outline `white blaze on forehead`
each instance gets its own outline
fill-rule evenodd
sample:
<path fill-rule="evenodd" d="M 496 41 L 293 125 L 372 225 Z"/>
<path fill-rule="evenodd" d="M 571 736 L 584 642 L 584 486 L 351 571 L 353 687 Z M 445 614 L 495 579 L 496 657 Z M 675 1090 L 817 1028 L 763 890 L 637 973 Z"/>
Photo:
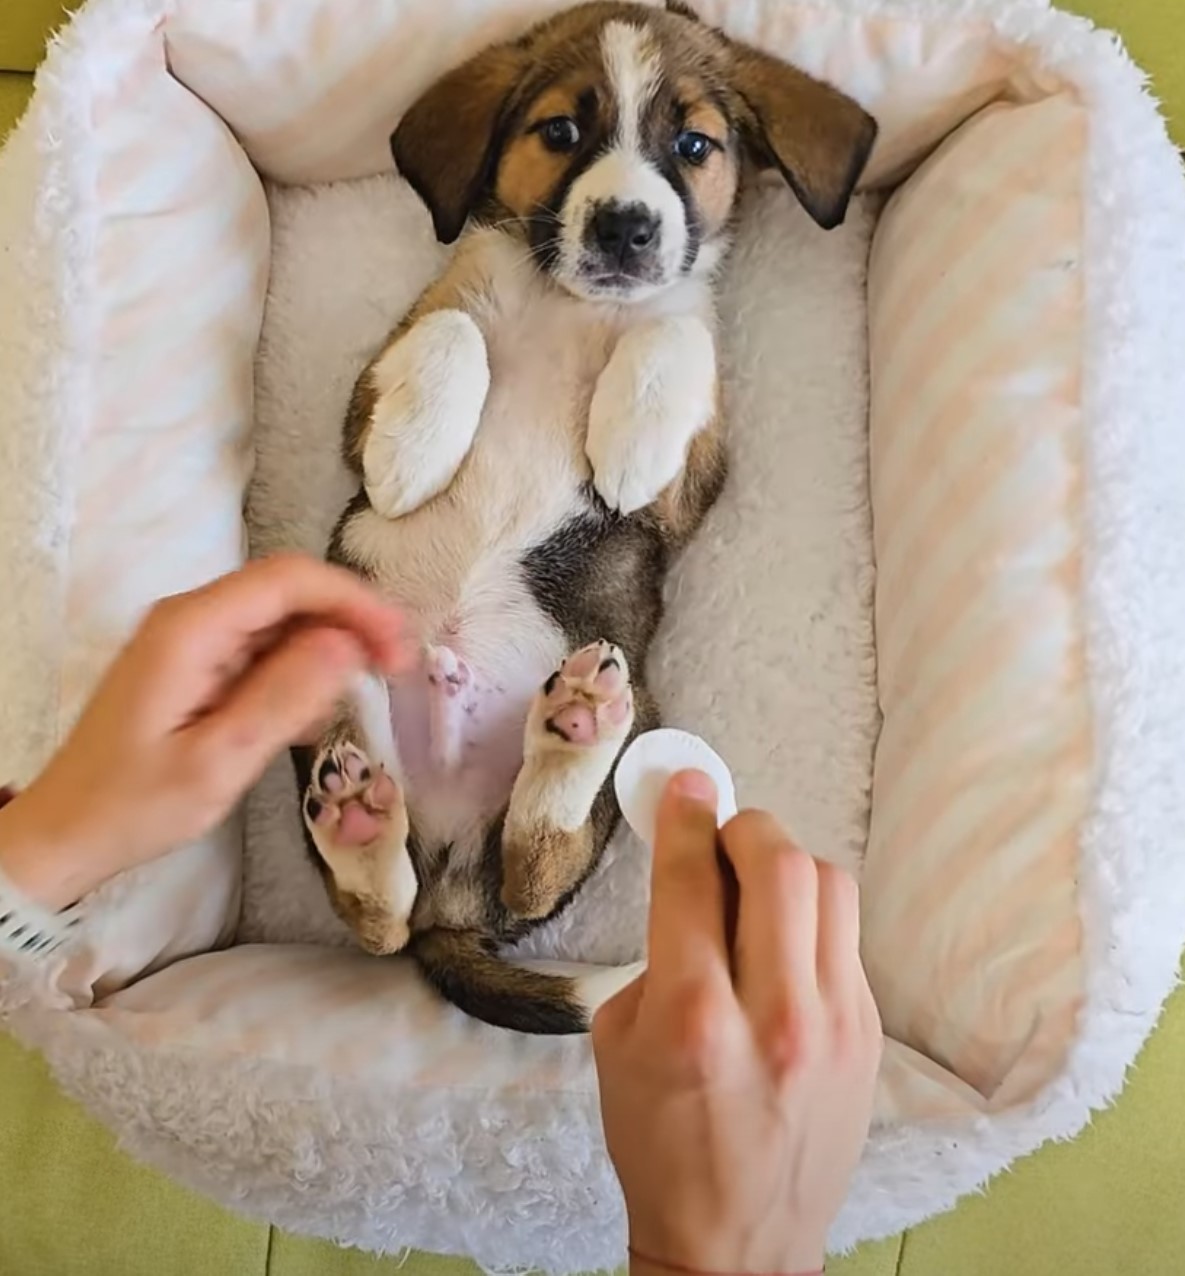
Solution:
<path fill-rule="evenodd" d="M 661 74 L 661 64 L 658 52 L 647 32 L 642 28 L 618 21 L 607 23 L 601 37 L 602 53 L 611 94 L 617 107 L 619 121 L 615 143 L 626 151 L 638 151 L 641 144 L 641 123 L 645 112 L 658 87 Z"/>
<path fill-rule="evenodd" d="M 619 121 L 609 146 L 572 184 L 561 211 L 560 258 L 556 274 L 579 290 L 583 268 L 587 263 L 585 244 L 587 224 L 598 208 L 608 205 L 640 205 L 648 209 L 659 227 L 654 260 L 655 277 L 631 290 L 635 299 L 668 285 L 681 275 L 689 236 L 685 205 L 669 180 L 643 151 L 643 120 L 660 85 L 663 71 L 660 53 L 650 34 L 642 27 L 619 21 L 610 21 L 601 32 L 601 49 L 611 98 Z"/>

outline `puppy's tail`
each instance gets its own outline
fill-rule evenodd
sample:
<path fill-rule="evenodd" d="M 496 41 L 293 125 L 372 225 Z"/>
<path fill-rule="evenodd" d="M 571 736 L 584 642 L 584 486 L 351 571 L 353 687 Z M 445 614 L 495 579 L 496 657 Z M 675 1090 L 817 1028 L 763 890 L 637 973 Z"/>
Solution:
<path fill-rule="evenodd" d="M 495 942 L 479 932 L 436 929 L 416 933 L 409 949 L 429 982 L 446 999 L 471 1016 L 497 1027 L 528 1034 L 568 1035 L 587 1032 L 597 1009 L 642 972 L 642 963 L 625 967 L 602 967 L 550 962 L 511 962 L 499 956 Z"/>

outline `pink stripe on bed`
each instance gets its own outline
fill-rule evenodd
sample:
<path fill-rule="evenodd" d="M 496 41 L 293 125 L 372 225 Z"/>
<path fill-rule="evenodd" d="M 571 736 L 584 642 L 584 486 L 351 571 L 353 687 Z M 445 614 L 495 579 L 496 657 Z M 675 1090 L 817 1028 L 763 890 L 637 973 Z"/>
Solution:
<path fill-rule="evenodd" d="M 877 572 L 878 683 L 886 719 L 876 757 L 872 821 L 865 873 L 865 955 L 889 1033 L 970 1083 L 988 1104 L 1017 1101 L 1060 1068 L 1081 994 L 1080 928 L 1075 891 L 1078 829 L 1085 810 L 1092 758 L 1077 585 L 1081 537 L 1079 432 L 1081 291 L 1079 187 L 1083 141 L 1082 112 L 1066 97 L 1035 106 L 994 106 L 957 131 L 892 200 L 878 228 L 870 270 L 871 468 Z"/>

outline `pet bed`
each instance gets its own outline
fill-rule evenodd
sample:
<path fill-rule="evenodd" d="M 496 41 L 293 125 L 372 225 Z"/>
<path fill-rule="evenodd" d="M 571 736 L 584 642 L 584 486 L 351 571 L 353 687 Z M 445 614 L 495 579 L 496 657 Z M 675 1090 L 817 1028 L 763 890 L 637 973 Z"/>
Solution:
<path fill-rule="evenodd" d="M 1177 842 L 1185 807 L 1176 725 L 1185 706 L 1182 296 L 1185 185 L 1139 75 L 1110 39 L 1033 1 L 838 0 L 827 6 L 703 0 L 703 16 L 845 88 L 882 123 L 865 197 L 830 237 L 809 227 L 780 188 L 753 194 L 727 298 L 726 344 L 738 477 L 677 571 L 655 680 L 668 720 L 706 734 L 732 764 L 743 799 L 774 805 L 813 848 L 863 866 L 866 955 L 889 1036 L 872 1142 L 832 1239 L 836 1247 L 894 1231 L 938 1210 L 1044 1139 L 1072 1134 L 1115 1093 L 1174 980 L 1185 924 L 1185 873 Z M 422 211 L 390 173 L 386 137 L 399 113 L 443 68 L 555 7 L 549 0 L 393 0 L 358 11 L 335 0 L 91 0 L 50 54 L 30 112 L 0 159 L 0 374 L 13 389 L 0 408 L 0 551 L 11 605 L 0 611 L 0 773 L 28 779 L 69 723 L 109 653 L 151 600 L 241 562 L 246 498 L 256 547 L 319 543 L 346 482 L 331 459 L 345 394 L 370 345 L 441 262 Z M 254 796 L 246 841 L 237 825 L 106 887 L 93 903 L 83 947 L 57 966 L 5 986 L 12 1026 L 133 1151 L 243 1212 L 380 1250 L 414 1246 L 558 1271 L 607 1266 L 623 1256 L 622 1208 L 602 1147 L 587 1042 L 517 1038 L 470 1022 L 432 997 L 404 965 L 326 947 L 341 938 L 307 889 L 283 767 Z M 623 960 L 636 945 L 646 877 L 639 850 L 623 836 L 586 898 L 539 943 L 571 959 Z"/>

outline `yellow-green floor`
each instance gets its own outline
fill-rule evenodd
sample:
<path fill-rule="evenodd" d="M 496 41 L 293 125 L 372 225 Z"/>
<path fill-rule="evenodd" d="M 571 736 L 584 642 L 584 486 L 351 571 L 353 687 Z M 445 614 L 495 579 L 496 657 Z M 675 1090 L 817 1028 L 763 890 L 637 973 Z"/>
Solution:
<path fill-rule="evenodd" d="M 471 1276 L 470 1264 L 415 1254 L 404 1266 L 295 1237 L 237 1218 L 124 1157 L 103 1129 L 56 1091 L 41 1062 L 0 1033 L 0 1276 L 395 1276 Z M 836 1276 L 1110 1276 L 1137 1271 L 1162 1276 L 1185 1271 L 1185 1088 L 1185 991 L 1172 998 L 1161 1026 L 1142 1055 L 1121 1101 L 1072 1144 L 1045 1148 L 993 1182 L 983 1195 L 964 1201 L 956 1211 L 879 1245 L 869 1246 L 828 1268 Z M 1066 0 L 1068 7 L 1121 31 L 1134 57 L 1150 72 L 1178 141 L 1185 144 L 1185 0 Z M 0 137 L 18 115 L 30 89 L 28 75 L 39 55 L 46 29 L 62 12 L 61 0 L 0 0 Z"/>

